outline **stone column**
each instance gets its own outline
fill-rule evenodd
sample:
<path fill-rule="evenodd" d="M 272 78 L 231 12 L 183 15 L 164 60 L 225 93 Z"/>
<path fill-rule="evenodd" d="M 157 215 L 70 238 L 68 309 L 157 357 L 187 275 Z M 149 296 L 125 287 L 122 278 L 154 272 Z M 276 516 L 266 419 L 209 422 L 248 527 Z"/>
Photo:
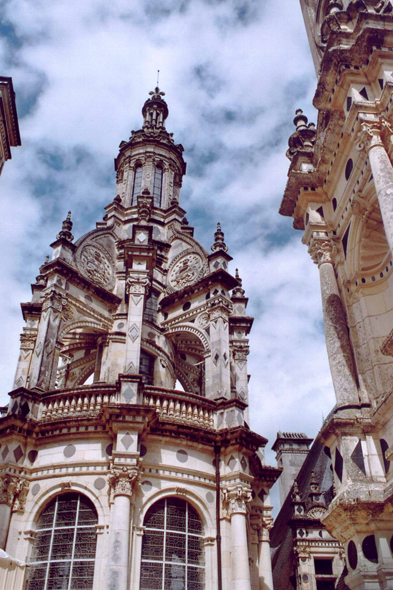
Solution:
<path fill-rule="evenodd" d="M 114 500 L 112 509 L 113 513 L 110 527 L 109 542 L 108 561 L 106 581 L 106 590 L 129 590 L 130 537 L 131 533 L 130 527 L 131 523 L 131 501 L 133 486 L 138 474 L 138 469 L 124 467 L 121 469 L 113 468 L 109 480 L 109 484 L 112 489 Z"/>
<path fill-rule="evenodd" d="M 247 359 L 249 352 L 248 340 L 245 341 L 248 343 L 233 345 L 232 350 L 235 368 L 235 377 L 236 397 L 242 401 L 248 404 L 248 382 Z M 245 420 L 249 425 L 249 408 L 247 407 L 245 411 Z"/>
<path fill-rule="evenodd" d="M 37 338 L 30 369 L 30 388 L 37 387 L 45 391 L 49 389 L 53 373 L 58 369 L 55 365 L 56 357 L 56 347 L 62 308 L 67 301 L 62 295 L 54 290 L 50 290 L 46 295 L 43 303 L 41 316 L 39 324 Z"/>
<path fill-rule="evenodd" d="M 391 251 L 393 252 L 393 167 L 382 140 L 381 133 L 386 129 L 391 137 L 393 131 L 388 122 L 382 118 L 379 122 L 374 122 L 363 120 L 362 125 L 362 129 L 358 146 L 359 151 L 365 148 L 369 158 L 378 200 L 380 208 L 387 240 Z"/>
<path fill-rule="evenodd" d="M 260 590 L 273 590 L 273 584 L 272 569 L 270 549 L 270 540 L 269 529 L 266 525 L 266 523 L 262 523 L 262 526 L 259 530 L 259 543 L 258 562 L 259 584 Z"/>
<path fill-rule="evenodd" d="M 11 518 L 11 511 L 22 512 L 24 511 L 25 503 L 29 487 L 28 483 L 25 479 L 10 475 L 5 473 L 0 475 L 0 548 L 5 549 Z"/>
<path fill-rule="evenodd" d="M 227 307 L 219 301 L 215 306 L 213 301 L 213 306 L 210 312 L 210 328 L 211 350 L 211 361 L 206 363 L 206 370 L 209 381 L 206 393 L 206 396 L 212 399 L 220 397 L 230 398 L 230 373 L 229 340 L 228 315 Z"/>
<path fill-rule="evenodd" d="M 240 485 L 228 492 L 229 509 L 231 521 L 231 577 L 232 579 L 231 590 L 251 590 L 249 558 L 246 517 L 247 513 L 246 503 L 251 501 L 251 491 Z"/>
<path fill-rule="evenodd" d="M 332 245 L 329 239 L 320 239 L 312 237 L 309 248 L 309 253 L 319 268 L 322 300 L 325 334 L 329 362 L 337 403 L 338 405 L 359 404 L 359 397 L 355 374 L 355 369 L 352 351 L 344 309 L 339 292 L 332 259 Z"/>
<path fill-rule="evenodd" d="M 129 296 L 126 345 L 126 355 L 124 367 L 124 373 L 128 374 L 139 373 L 140 363 L 140 355 L 143 319 L 144 306 L 148 288 L 150 282 L 146 272 L 136 271 L 131 271 L 127 279 L 126 286 L 127 292 Z"/>

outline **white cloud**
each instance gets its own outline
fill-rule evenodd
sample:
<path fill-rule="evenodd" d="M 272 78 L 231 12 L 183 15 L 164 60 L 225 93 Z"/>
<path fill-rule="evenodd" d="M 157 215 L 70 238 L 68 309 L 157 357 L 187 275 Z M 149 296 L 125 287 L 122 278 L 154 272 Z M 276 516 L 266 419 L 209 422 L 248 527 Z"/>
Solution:
<path fill-rule="evenodd" d="M 311 102 L 316 82 L 299 5 L 291 0 L 252 2 L 192 0 L 188 2 L 125 0 L 43 1 L 11 0 L 2 4 L 3 19 L 8 28 L 14 27 L 20 46 L 3 39 L 0 44 L 0 74 L 12 75 L 21 114 L 20 124 L 23 147 L 13 148 L 13 159 L 6 164 L 0 183 L 3 196 L 1 245 L 2 251 L 1 318 L 3 329 L 0 339 L 2 402 L 11 386 L 18 353 L 18 336 L 22 326 L 18 302 L 29 298 L 29 282 L 33 282 L 68 209 L 72 209 L 76 237 L 93 227 L 114 195 L 113 157 L 117 155 L 118 144 L 142 124 L 140 111 L 159 69 L 170 111 L 167 127 L 184 146 L 189 171 L 184 183 L 182 205 L 189 209 L 188 220 L 196 225 L 196 236 L 210 248 L 217 219 L 222 221 L 230 251 L 240 269 L 250 301 L 250 312 L 255 314 L 250 361 L 253 427 L 273 442 L 277 430 L 304 430 L 313 437 L 319 429 L 322 411 L 327 413 L 334 402 L 321 325 L 321 308 L 317 273 L 289 220 L 280 218 L 277 212 L 286 181 L 288 162 L 284 155 L 295 109 L 300 106 L 308 113 L 313 113 Z"/>

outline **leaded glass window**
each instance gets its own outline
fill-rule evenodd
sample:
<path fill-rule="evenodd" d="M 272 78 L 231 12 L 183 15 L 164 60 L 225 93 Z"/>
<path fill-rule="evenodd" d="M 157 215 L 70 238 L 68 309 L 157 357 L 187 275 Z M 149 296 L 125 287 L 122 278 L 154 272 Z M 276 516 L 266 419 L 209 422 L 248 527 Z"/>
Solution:
<path fill-rule="evenodd" d="M 156 502 L 148 511 L 144 520 L 145 529 L 143 539 L 140 590 L 204 590 L 205 565 L 203 541 L 203 528 L 202 523 L 195 509 L 187 501 L 177 498 L 168 498 Z"/>
<path fill-rule="evenodd" d="M 139 165 L 135 167 L 133 184 L 132 195 L 132 206 L 136 206 L 137 204 L 137 196 L 141 193 L 142 177 L 142 165 Z"/>
<path fill-rule="evenodd" d="M 96 525 L 98 521 L 96 510 L 90 500 L 81 494 L 69 493 L 55 497 L 41 514 L 37 524 L 35 540 L 29 568 L 27 590 L 92 590 L 93 586 L 95 554 L 96 550 Z"/>
<path fill-rule="evenodd" d="M 161 207 L 162 188 L 163 174 L 163 169 L 159 166 L 158 165 L 155 169 L 154 174 L 153 192 L 154 202 L 154 206 L 157 207 Z"/>
<path fill-rule="evenodd" d="M 142 349 L 140 353 L 140 369 L 139 371 L 142 376 L 142 382 L 148 385 L 153 385 L 154 381 L 154 371 L 155 357 L 149 354 L 149 353 Z"/>

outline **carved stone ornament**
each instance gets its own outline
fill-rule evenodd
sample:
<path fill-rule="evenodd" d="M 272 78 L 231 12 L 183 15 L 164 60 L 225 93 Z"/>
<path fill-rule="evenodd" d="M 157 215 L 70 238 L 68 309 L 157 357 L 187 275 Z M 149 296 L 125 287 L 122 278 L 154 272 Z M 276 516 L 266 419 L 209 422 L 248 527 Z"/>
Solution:
<path fill-rule="evenodd" d="M 238 485 L 235 487 L 230 489 L 224 488 L 222 491 L 222 502 L 228 513 L 230 515 L 237 513 L 247 514 L 247 505 L 252 499 L 252 493 L 250 489 L 243 485 Z"/>
<path fill-rule="evenodd" d="M 139 474 L 139 470 L 137 466 L 131 467 L 129 468 L 125 466 L 121 468 L 112 467 L 111 472 L 108 478 L 109 487 L 114 497 L 121 495 L 132 497 L 133 487 L 137 479 Z"/>
<path fill-rule="evenodd" d="M 361 125 L 361 130 L 357 137 L 357 144 L 356 148 L 358 151 L 369 150 L 373 147 L 379 146 L 384 147 L 381 137 L 381 126 L 383 127 L 386 122 L 372 121 L 363 121 Z"/>
<path fill-rule="evenodd" d="M 169 272 L 169 285 L 175 290 L 179 290 L 195 283 L 201 278 L 203 270 L 203 262 L 200 256 L 195 253 L 190 253 L 181 257 L 172 267 Z"/>
<path fill-rule="evenodd" d="M 308 249 L 308 251 L 314 263 L 319 266 L 324 263 L 328 263 L 333 264 L 333 246 L 330 240 L 326 239 L 324 240 L 313 240 Z"/>
<path fill-rule="evenodd" d="M 30 350 L 34 349 L 34 347 L 36 339 L 36 334 L 21 334 L 20 337 L 21 344 L 20 348 L 24 350 Z"/>
<path fill-rule="evenodd" d="M 28 493 L 29 487 L 28 480 L 7 474 L 0 474 L 0 504 L 6 504 L 19 512 L 24 510 L 26 498 Z"/>
<path fill-rule="evenodd" d="M 145 189 L 142 196 L 138 196 L 137 200 L 138 214 L 138 220 L 142 222 L 146 222 L 150 219 L 153 201 L 153 197 L 151 196 L 149 190 Z"/>
<path fill-rule="evenodd" d="M 66 305 L 67 301 L 61 294 L 53 290 L 46 294 L 42 307 L 42 311 L 45 311 L 50 308 L 56 311 L 62 311 L 63 305 Z"/>
<path fill-rule="evenodd" d="M 233 347 L 233 356 L 235 361 L 246 361 L 250 351 L 249 346 L 246 345 L 242 346 L 238 345 Z"/>
<path fill-rule="evenodd" d="M 105 251 L 103 247 L 96 244 L 88 243 L 82 247 L 78 257 L 78 265 L 82 274 L 95 283 L 106 288 L 111 288 L 113 283 L 114 275 L 113 263 L 109 254 Z"/>
<path fill-rule="evenodd" d="M 308 517 L 314 520 L 320 520 L 323 518 L 326 513 L 326 509 L 325 509 L 321 506 L 317 506 L 310 508 L 307 513 L 307 517 Z"/>
<path fill-rule="evenodd" d="M 126 289 L 128 294 L 134 294 L 147 295 L 150 284 L 150 279 L 145 276 L 129 276 L 126 280 Z"/>

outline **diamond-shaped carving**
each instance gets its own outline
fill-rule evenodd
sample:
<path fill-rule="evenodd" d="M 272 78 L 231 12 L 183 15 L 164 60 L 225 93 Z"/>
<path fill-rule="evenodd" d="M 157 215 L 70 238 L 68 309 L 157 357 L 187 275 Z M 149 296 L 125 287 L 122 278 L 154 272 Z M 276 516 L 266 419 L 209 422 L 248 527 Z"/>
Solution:
<path fill-rule="evenodd" d="M 123 396 L 126 401 L 126 402 L 130 403 L 132 400 L 135 394 L 134 391 L 131 386 L 127 386 L 127 387 L 123 392 Z"/>
<path fill-rule="evenodd" d="M 1 454 L 3 459 L 4 461 L 7 455 L 8 455 L 9 449 L 8 445 L 6 445 L 3 450 Z"/>
<path fill-rule="evenodd" d="M 298 534 L 299 534 L 300 537 L 302 537 L 306 534 L 305 533 L 303 529 L 301 529 Z"/>
<path fill-rule="evenodd" d="M 23 452 L 20 445 L 19 444 L 13 452 L 15 459 L 16 463 L 17 462 L 23 457 Z"/>
<path fill-rule="evenodd" d="M 243 456 L 241 460 L 241 464 L 243 471 L 246 471 L 247 467 L 247 462 L 244 456 Z"/>
<path fill-rule="evenodd" d="M 213 266 L 214 266 L 215 269 L 218 269 L 220 267 L 220 263 L 217 261 L 216 261 Z"/>
<path fill-rule="evenodd" d="M 134 362 L 130 362 L 126 370 L 126 374 L 135 374 L 136 372 L 135 367 L 133 363 Z"/>
<path fill-rule="evenodd" d="M 131 446 L 133 442 L 133 438 L 131 437 L 129 433 L 126 433 L 120 440 L 126 450 L 128 450 L 130 446 Z"/>
<path fill-rule="evenodd" d="M 18 404 L 16 400 L 12 406 L 11 411 L 11 413 L 16 414 L 18 410 Z"/>
<path fill-rule="evenodd" d="M 233 470 L 236 464 L 236 460 L 233 455 L 232 455 L 229 460 L 228 463 L 228 467 L 231 469 L 229 470 Z"/>
<path fill-rule="evenodd" d="M 135 342 L 139 335 L 139 330 L 136 324 L 133 324 L 130 328 L 128 332 L 129 336 L 133 342 Z"/>
<path fill-rule="evenodd" d="M 266 495 L 266 491 L 262 488 L 258 494 L 258 496 L 262 503 L 265 499 L 267 494 Z"/>
<path fill-rule="evenodd" d="M 213 358 L 213 361 L 215 365 L 217 365 L 220 358 L 220 356 L 218 352 L 216 352 Z"/>
<path fill-rule="evenodd" d="M 141 243 L 145 242 L 147 238 L 147 236 L 144 232 L 140 232 L 139 234 L 138 232 L 137 240 Z"/>

